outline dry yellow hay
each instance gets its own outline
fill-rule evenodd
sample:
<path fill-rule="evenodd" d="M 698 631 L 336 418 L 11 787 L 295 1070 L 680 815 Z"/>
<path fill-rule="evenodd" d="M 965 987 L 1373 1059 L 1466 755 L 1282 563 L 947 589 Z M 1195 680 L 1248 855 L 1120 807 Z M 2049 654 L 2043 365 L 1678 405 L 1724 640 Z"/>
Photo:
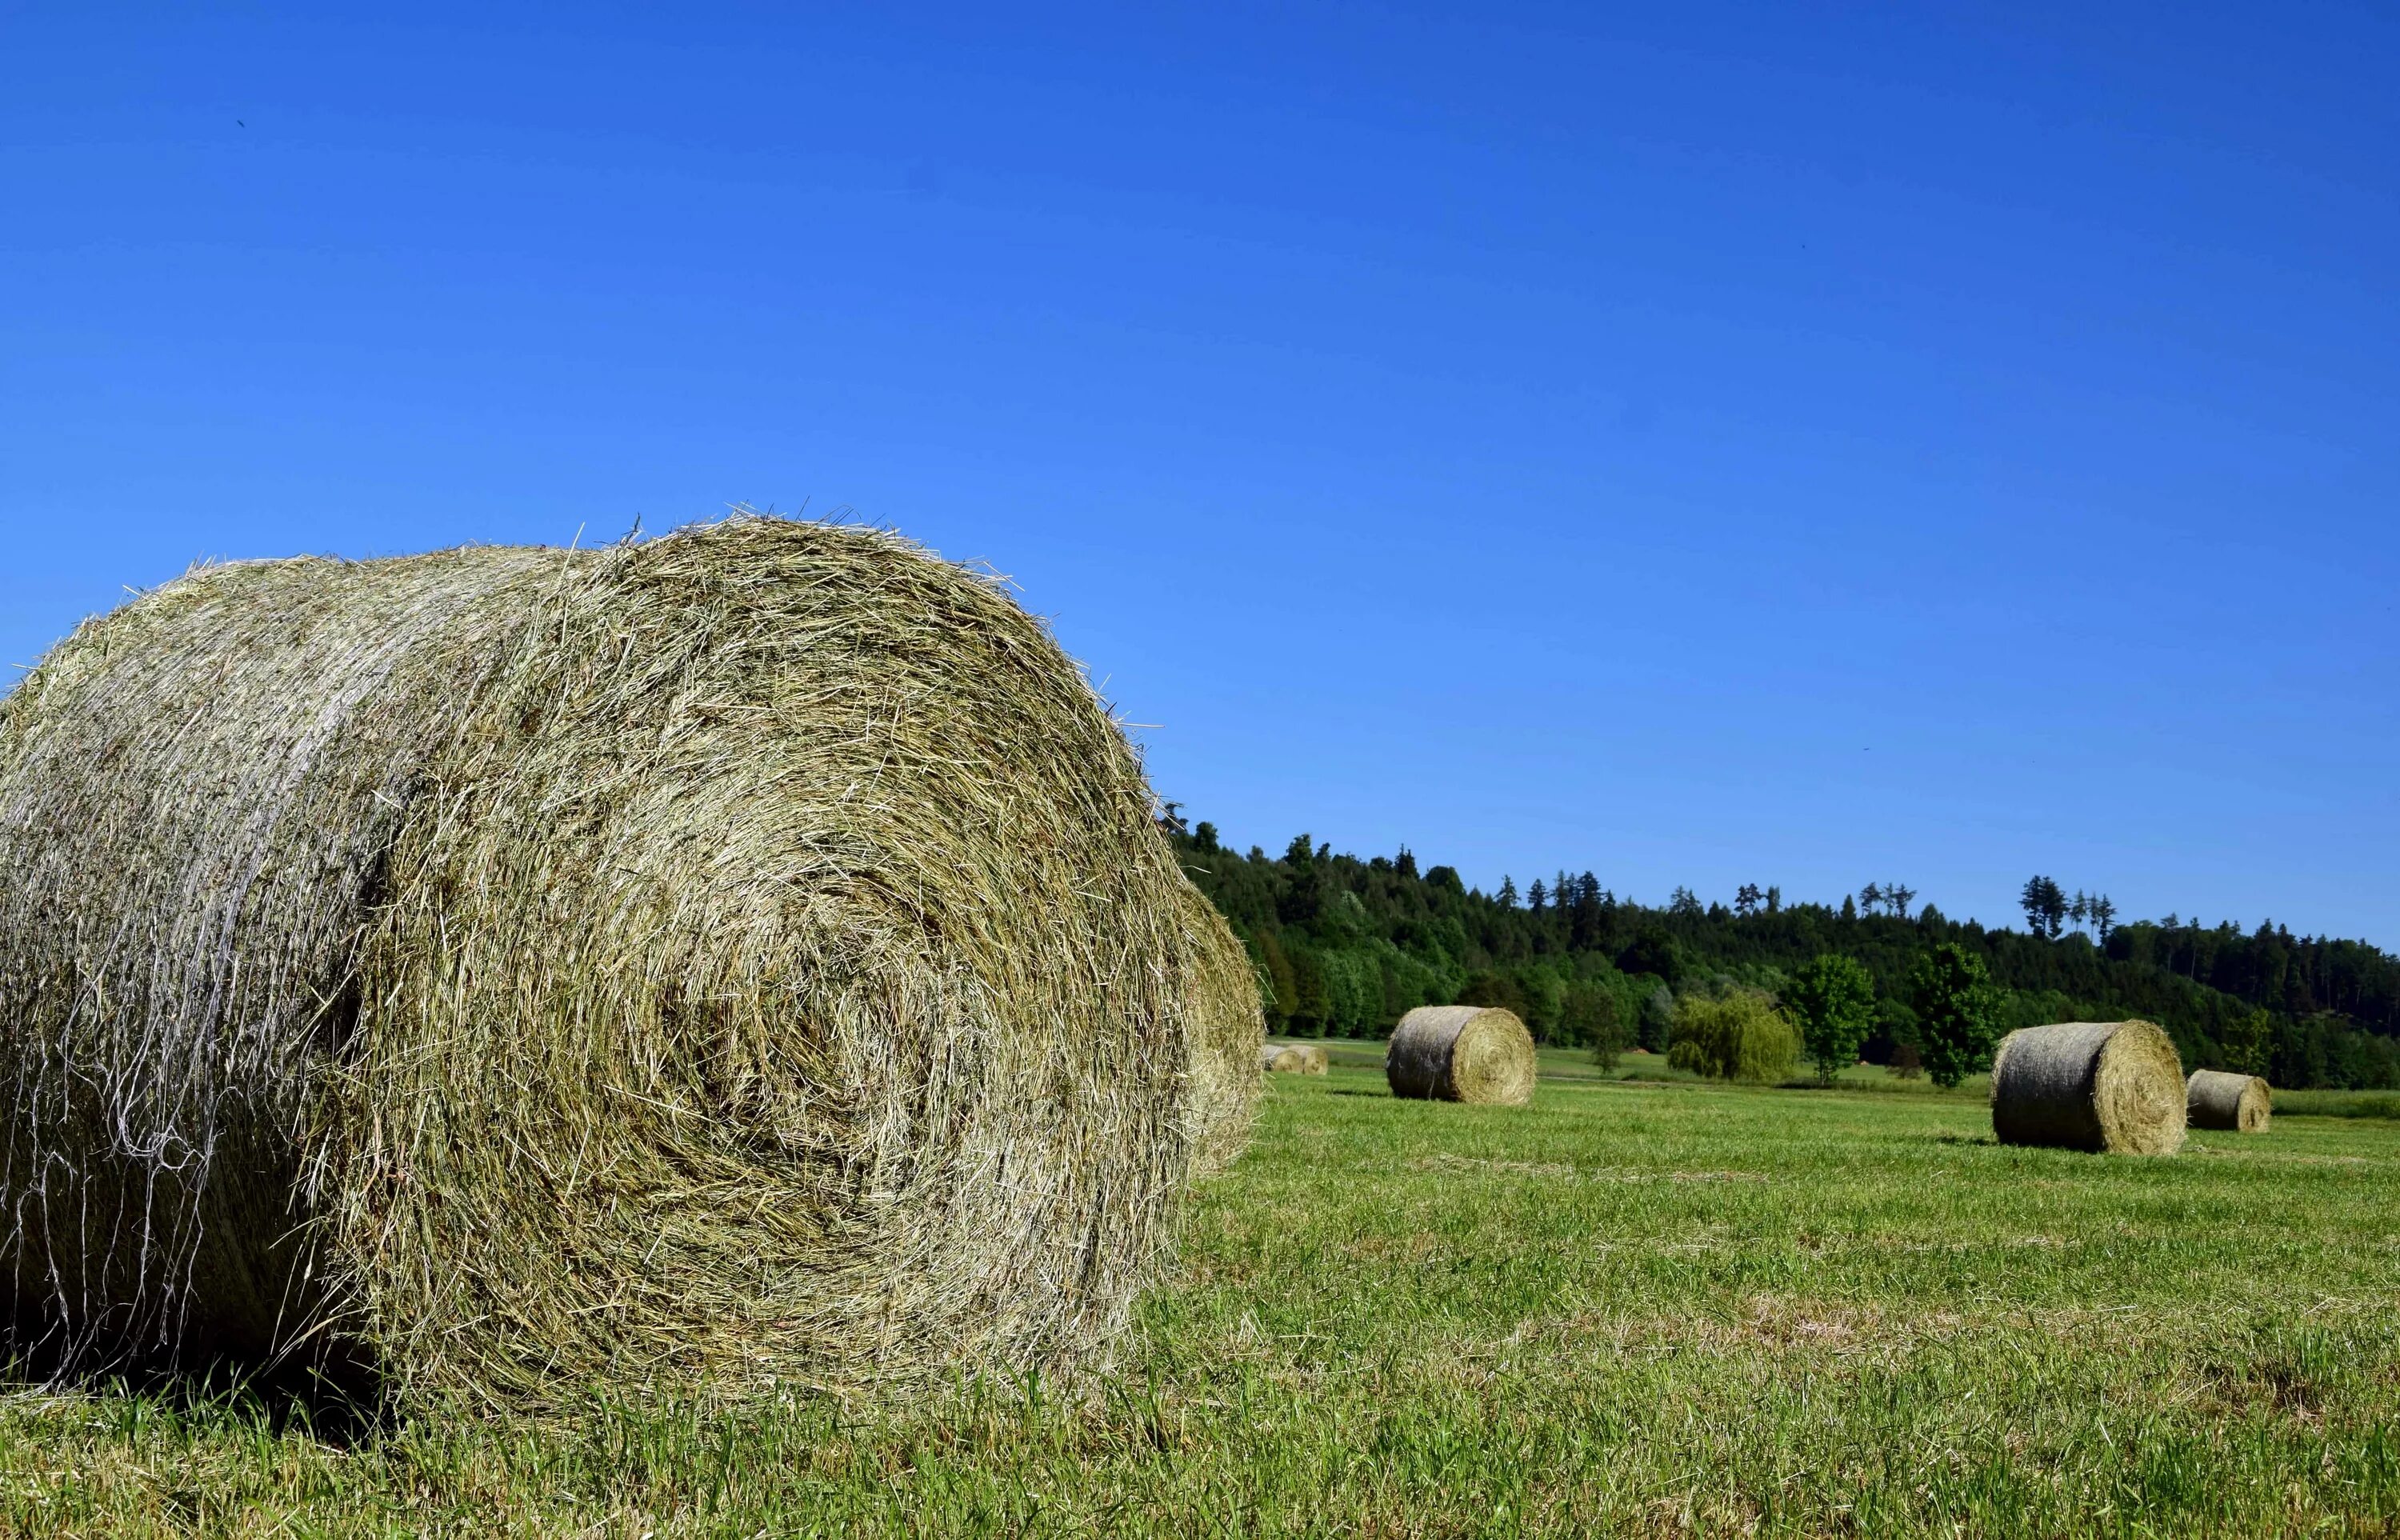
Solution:
<path fill-rule="evenodd" d="M 1187 887 L 1187 924 L 1202 944 L 1195 994 L 1196 1025 L 1190 1041 L 1190 1072 L 1193 1129 L 1193 1174 L 1204 1175 L 1219 1170 L 1238 1157 L 1249 1138 L 1261 1084 L 1253 1066 L 1263 1039 L 1263 1020 L 1259 982 L 1248 952 L 1224 919 L 1196 889 Z"/>
<path fill-rule="evenodd" d="M 1261 1072 L 1309 1075 L 1323 1075 L 1328 1072 L 1329 1059 L 1326 1049 L 1316 1044 L 1269 1043 L 1262 1044 L 1259 1052 L 1259 1068 Z"/>
<path fill-rule="evenodd" d="M 481 548 L 365 564 L 316 559 L 209 566 L 79 629 L 0 703 L 0 1067 L 12 1089 L 0 1191 L 0 1274 L 13 1282 L 9 1348 L 65 1369 L 225 1356 L 352 1368 L 391 1397 L 538 1408 L 608 1384 L 877 1386 L 1072 1370 L 1104 1356 L 1162 1259 L 1189 1165 L 1191 1043 L 1207 951 L 1133 751 L 1079 671 L 998 586 L 880 532 L 746 517 L 603 552 Z"/>
<path fill-rule="evenodd" d="M 2202 1070 L 2193 1071 L 2187 1082 L 2187 1115 L 2190 1127 L 2258 1134 L 2268 1130 L 2271 1113 L 2271 1091 L 2264 1078 L 2222 1071 Z"/>
<path fill-rule="evenodd" d="M 1519 1017 L 1504 1009 L 1459 1005 L 1420 1007 L 1406 1014 L 1394 1030 L 1386 1055 L 1387 1079 L 1394 1096 L 1496 1105 L 1521 1105 L 1532 1098 L 1536 1076 L 1534 1046 L 1528 1029 Z"/>
<path fill-rule="evenodd" d="M 2111 1023 L 2063 1023 L 2023 1029 L 2010 1034 L 2000 1045 L 1992 1074 L 1991 1105 L 1995 1134 L 2004 1143 L 2056 1146 L 2088 1151 L 2144 1154 L 2173 1154 L 2183 1143 L 2186 1131 L 2185 1095 L 2180 1060 L 2171 1038 L 2152 1022 L 2134 1020 Z"/>

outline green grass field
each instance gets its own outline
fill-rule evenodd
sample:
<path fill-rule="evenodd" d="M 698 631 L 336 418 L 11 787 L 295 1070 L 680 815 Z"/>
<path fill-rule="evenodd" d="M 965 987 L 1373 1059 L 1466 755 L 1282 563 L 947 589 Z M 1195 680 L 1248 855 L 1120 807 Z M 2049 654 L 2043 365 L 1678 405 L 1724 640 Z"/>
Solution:
<path fill-rule="evenodd" d="M 2179 1158 L 2147 1161 L 1995 1147 L 1980 1097 L 1916 1089 L 1811 1092 L 1609 1083 L 1561 1055 L 1532 1110 L 1485 1111 L 1390 1100 L 1363 1044 L 1328 1077 L 1277 1080 L 1252 1152 L 1198 1199 L 1178 1283 L 1153 1302 L 1124 1369 L 1085 1397 L 988 1391 L 880 1413 L 813 1402 L 728 1417 L 603 1408 L 560 1426 L 430 1421 L 338 1444 L 237 1403 L 184 1407 L 151 1396 L 20 1394 L 0 1403 L 0 1521 L 12 1533 L 1434 1535 L 1760 1533 L 2061 1535 L 2400 1534 L 2400 1126 L 2368 1118 L 2280 1116 L 2268 1137 L 2197 1134 Z"/>

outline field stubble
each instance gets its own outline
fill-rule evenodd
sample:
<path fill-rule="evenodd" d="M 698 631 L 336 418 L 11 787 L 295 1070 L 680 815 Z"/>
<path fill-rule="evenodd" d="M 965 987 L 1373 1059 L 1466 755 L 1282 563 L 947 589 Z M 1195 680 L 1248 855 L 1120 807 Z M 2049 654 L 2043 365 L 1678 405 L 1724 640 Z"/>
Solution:
<path fill-rule="evenodd" d="M 1139 1348 L 1123 1374 L 1075 1397 L 1039 1384 L 970 1389 L 894 1412 L 813 1399 L 730 1414 L 607 1404 L 539 1424 L 432 1417 L 339 1442 L 248 1401 L 24 1392 L 0 1401 L 0 1522 L 15 1533 L 844 1533 L 1493 1535 L 1589 1533 L 2106 1534 L 2400 1533 L 2400 1130 L 2379 1122 L 2281 1116 L 2267 1138 L 2199 1133 L 2177 1159 L 2148 1160 L 1997 1147 L 1978 1097 L 1546 1083 L 1530 1111 L 1393 1102 L 1372 1071 L 1341 1062 L 1325 1081 L 1277 1079 L 1250 1153 L 1204 1188 L 1186 1233 L 1181 1281 L 1148 1305 Z"/>

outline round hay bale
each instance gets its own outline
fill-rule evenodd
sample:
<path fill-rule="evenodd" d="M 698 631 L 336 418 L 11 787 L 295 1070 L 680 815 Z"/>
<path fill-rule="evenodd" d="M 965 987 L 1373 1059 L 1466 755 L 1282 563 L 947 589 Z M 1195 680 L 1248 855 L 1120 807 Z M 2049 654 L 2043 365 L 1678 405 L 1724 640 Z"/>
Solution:
<path fill-rule="evenodd" d="M 1418 1007 L 1404 1015 L 1395 1029 L 1387 1049 L 1386 1076 L 1396 1097 L 1498 1105 L 1522 1105 L 1532 1097 L 1536 1077 L 1534 1046 L 1528 1029 L 1517 1015 L 1504 1009 L 1457 1005 Z"/>
<path fill-rule="evenodd" d="M 1329 1070 L 1329 1056 L 1321 1045 L 1295 1043 L 1264 1043 L 1260 1050 L 1259 1062 L 1261 1072 L 1324 1076 Z"/>
<path fill-rule="evenodd" d="M 2268 1130 L 2271 1113 L 2271 1091 L 2264 1078 L 2223 1071 L 2201 1070 L 2193 1071 L 2187 1082 L 2187 1119 L 2191 1127 L 2260 1134 Z"/>
<path fill-rule="evenodd" d="M 1253 1066 L 1263 1041 L 1263 1020 L 1258 979 L 1248 952 L 1224 919 L 1198 890 L 1187 886 L 1188 923 L 1200 940 L 1199 970 L 1194 988 L 1196 1020 L 1189 1049 L 1194 1176 L 1213 1173 L 1237 1158 L 1249 1138 L 1261 1089 L 1260 1078 Z"/>
<path fill-rule="evenodd" d="M 1133 751 L 1080 672 L 999 587 L 883 532 L 747 517 L 600 552 L 480 548 L 365 564 L 314 559 L 209 566 L 80 628 L 0 703 L 0 1068 L 12 1090 L 0 1185 L 12 1348 L 67 1369 L 225 1356 L 354 1367 L 396 1404 L 556 1405 L 607 1384 L 866 1387 L 1072 1370 L 1105 1355 L 1163 1258 L 1190 1156 L 1189 1055 L 1202 937 Z"/>
<path fill-rule="evenodd" d="M 2165 1031 L 2146 1020 L 2109 1023 L 2063 1023 L 2023 1029 L 2010 1033 L 1999 1047 L 1992 1075 L 1991 1106 L 1995 1134 L 2001 1142 L 2135 1154 L 2172 1154 L 2183 1144 L 2186 1129 L 2183 1075 L 2176 1049 Z"/>

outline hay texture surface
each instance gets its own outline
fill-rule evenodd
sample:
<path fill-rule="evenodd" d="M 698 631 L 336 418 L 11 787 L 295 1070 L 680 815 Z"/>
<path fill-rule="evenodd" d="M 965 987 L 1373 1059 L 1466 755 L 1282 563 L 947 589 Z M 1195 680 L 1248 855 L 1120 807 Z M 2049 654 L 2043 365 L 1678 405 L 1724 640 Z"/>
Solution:
<path fill-rule="evenodd" d="M 1329 1057 L 1326 1050 L 1320 1045 L 1291 1043 L 1264 1043 L 1259 1051 L 1258 1061 L 1261 1072 L 1308 1075 L 1326 1075 L 1329 1070 Z"/>
<path fill-rule="evenodd" d="M 2186 1134 L 2184 1077 L 2176 1049 L 2165 1032 L 2151 1022 L 2134 1020 L 2111 1023 L 2062 1023 L 2018 1029 L 2002 1041 L 1992 1071 L 1991 1104 L 1995 1135 L 2004 1143 L 2054 1146 L 2093 1152 L 2164 1155 L 2180 1149 Z"/>
<path fill-rule="evenodd" d="M 1531 1099 L 1536 1078 L 1534 1046 L 1528 1029 L 1517 1015 L 1504 1009 L 1459 1005 L 1419 1007 L 1404 1015 L 1392 1035 L 1386 1056 L 1387 1079 L 1394 1096 L 1496 1105 L 1521 1105 Z"/>
<path fill-rule="evenodd" d="M 348 1356 L 391 1395 L 536 1408 L 600 1383 L 864 1386 L 1073 1367 L 1105 1352 L 1160 1260 L 1190 1155 L 1189 1048 L 1207 950 L 1132 750 L 1081 674 L 998 586 L 880 532 L 746 517 L 603 552 L 482 548 L 363 564 L 314 559 L 209 566 L 81 628 L 0 704 L 0 1082 L 8 1096 L 0 1246 L 15 1350 L 65 1366 L 213 1356 Z"/>
<path fill-rule="evenodd" d="M 2263 1133 L 2268 1129 L 2271 1112 L 2271 1095 L 2269 1083 L 2262 1078 L 2222 1071 L 2202 1070 L 2193 1071 L 2187 1082 L 2187 1116 L 2189 1126 L 2209 1130 Z"/>
<path fill-rule="evenodd" d="M 1187 923 L 1200 944 L 1194 994 L 1195 1027 L 1189 1044 L 1194 1175 L 1219 1170 L 1237 1158 L 1248 1142 L 1261 1086 L 1254 1067 L 1263 1042 L 1263 1018 L 1259 983 L 1248 952 L 1224 919 L 1196 889 L 1187 888 Z"/>

